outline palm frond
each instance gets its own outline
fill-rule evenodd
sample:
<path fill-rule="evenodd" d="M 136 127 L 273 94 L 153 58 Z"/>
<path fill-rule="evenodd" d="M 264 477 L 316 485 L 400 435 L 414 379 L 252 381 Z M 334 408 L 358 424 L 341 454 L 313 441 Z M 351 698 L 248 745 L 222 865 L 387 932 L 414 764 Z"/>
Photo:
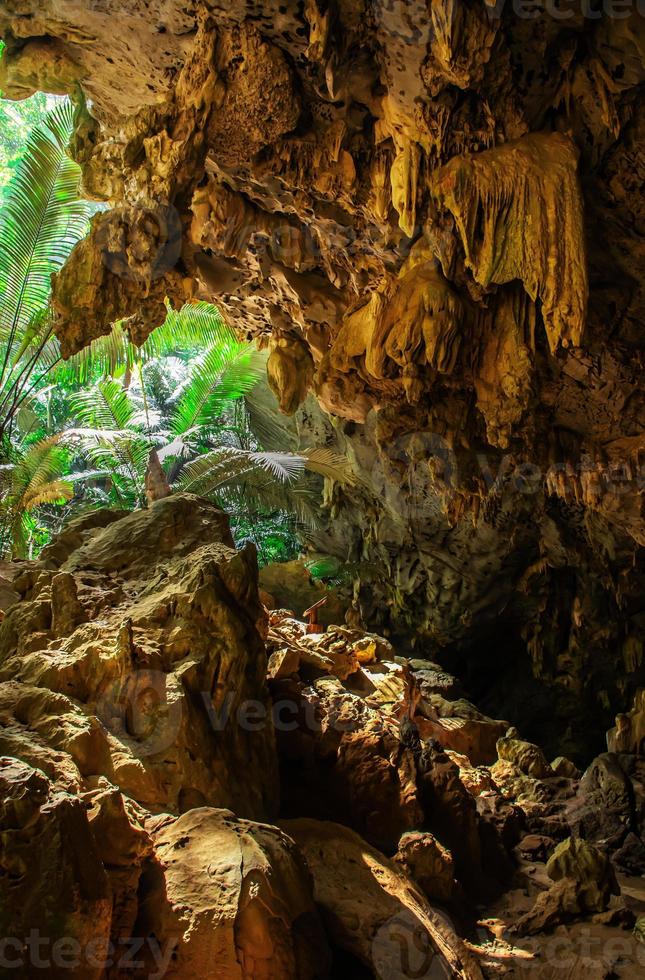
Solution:
<path fill-rule="evenodd" d="M 10 461 L 2 468 L 1 480 L 4 492 L 0 501 L 0 553 L 5 554 L 9 548 L 15 557 L 27 557 L 31 524 L 29 515 L 44 504 L 64 503 L 73 497 L 73 487 L 66 477 L 69 465 L 69 449 L 60 443 L 60 433 L 27 445 L 15 445 L 5 447 Z"/>
<path fill-rule="evenodd" d="M 304 466 L 310 471 L 333 481 L 348 486 L 356 485 L 359 481 L 352 467 L 349 458 L 325 447 L 314 447 L 300 451 L 300 455 L 304 462 Z"/>
<path fill-rule="evenodd" d="M 210 348 L 200 358 L 196 359 L 189 376 L 178 396 L 171 420 L 171 429 L 175 435 L 184 435 L 199 426 L 215 425 L 227 408 L 250 391 L 262 375 L 264 367 L 253 344 L 238 342 L 230 331 L 222 334 L 221 341 Z"/>
<path fill-rule="evenodd" d="M 96 378 L 109 378 L 132 369 L 137 355 L 137 349 L 132 343 L 124 327 L 123 321 L 117 321 L 112 327 L 110 333 L 94 339 L 89 345 L 59 364 L 54 373 L 55 378 L 63 383 L 79 383 L 84 384 Z"/>
<path fill-rule="evenodd" d="M 290 453 L 256 451 L 249 455 L 265 472 L 269 473 L 278 480 L 284 483 L 292 482 L 302 476 L 305 466 L 305 460 L 303 456 Z"/>
<path fill-rule="evenodd" d="M 125 430 L 131 425 L 137 409 L 128 393 L 118 382 L 111 379 L 105 379 L 88 389 L 80 392 L 72 398 L 72 410 L 79 421 L 86 427 L 110 430 L 114 429 Z"/>
<path fill-rule="evenodd" d="M 94 467 L 108 471 L 114 495 L 114 503 L 123 506 L 134 506 L 143 499 L 146 466 L 152 443 L 138 427 L 140 420 L 138 407 L 130 394 L 116 381 L 109 379 L 100 382 L 89 389 L 78 393 L 72 400 L 72 409 L 82 426 L 67 438 L 76 438 Z"/>
<path fill-rule="evenodd" d="M 223 490 L 209 494 L 210 498 L 232 516 L 233 520 L 241 515 L 247 515 L 251 520 L 254 516 L 268 513 L 292 515 L 298 520 L 301 530 L 309 533 L 315 531 L 320 523 L 320 509 L 318 501 L 319 496 L 315 488 L 305 484 L 297 486 L 281 484 L 255 473 L 243 479 L 238 484 L 229 486 Z"/>
<path fill-rule="evenodd" d="M 266 373 L 267 350 L 257 353 L 265 368 L 263 374 L 256 385 L 246 394 L 244 399 L 251 431 L 261 446 L 266 450 L 282 450 L 297 451 L 299 444 L 299 434 L 295 416 L 287 416 L 280 412 L 277 398 L 269 386 Z"/>
<path fill-rule="evenodd" d="M 85 382 L 94 378 L 113 377 L 132 370 L 136 363 L 147 364 L 157 358 L 165 358 L 177 352 L 202 351 L 209 348 L 230 343 L 234 336 L 214 305 L 203 302 L 187 304 L 179 310 L 174 310 L 168 303 L 166 320 L 156 328 L 139 348 L 132 342 L 127 330 L 127 320 L 115 321 L 109 334 L 96 338 L 86 347 L 72 356 L 58 367 L 57 375 L 61 380 Z"/>
<path fill-rule="evenodd" d="M 50 276 L 63 265 L 72 248 L 86 232 L 91 206 L 79 197 L 80 168 L 66 153 L 73 126 L 73 105 L 66 99 L 53 109 L 29 137 L 23 157 L 10 183 L 0 217 L 0 339 L 5 347 L 4 367 L 0 373 L 2 379 L 10 359 L 23 344 L 24 334 L 28 326 L 47 305 L 51 287 Z"/>
<path fill-rule="evenodd" d="M 38 488 L 34 488 L 25 499 L 24 509 L 28 512 L 32 512 L 35 508 L 44 504 L 60 504 L 70 500 L 73 496 L 74 491 L 69 481 L 62 479 L 54 480 Z"/>
<path fill-rule="evenodd" d="M 232 447 L 220 447 L 198 457 L 186 465 L 183 469 L 178 482 L 178 488 L 185 491 L 207 496 L 229 484 L 233 483 L 257 469 L 263 469 L 252 459 L 253 453 Z"/>
<path fill-rule="evenodd" d="M 140 349 L 144 361 L 174 353 L 183 350 L 203 350 L 211 347 L 222 346 L 233 337 L 232 331 L 225 323 L 216 307 L 206 302 L 186 303 L 180 310 L 175 310 L 168 304 L 166 320 L 150 334 Z"/>

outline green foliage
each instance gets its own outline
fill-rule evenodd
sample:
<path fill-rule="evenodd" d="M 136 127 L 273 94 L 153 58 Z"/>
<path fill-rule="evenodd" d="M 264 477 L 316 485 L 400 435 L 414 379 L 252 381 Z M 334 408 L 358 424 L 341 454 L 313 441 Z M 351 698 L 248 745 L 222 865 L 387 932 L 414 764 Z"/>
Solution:
<path fill-rule="evenodd" d="M 179 352 L 183 355 L 196 354 L 221 343 L 230 344 L 231 335 L 216 308 L 210 304 L 201 302 L 187 305 L 177 312 L 168 303 L 166 320 L 153 331 L 140 347 L 135 346 L 127 333 L 127 321 L 117 321 L 109 334 L 95 339 L 85 348 L 57 366 L 55 373 L 56 380 L 66 384 L 89 383 L 105 377 L 118 377 L 130 372 L 139 364 L 146 365 Z M 250 349 L 247 345 L 242 345 L 246 351 Z"/>
<path fill-rule="evenodd" d="M 38 525 L 34 520 L 36 511 L 45 505 L 60 504 L 70 500 L 74 493 L 72 482 L 68 479 L 70 456 L 69 448 L 61 444 L 61 435 L 57 434 L 34 442 L 25 441 L 19 444 L 5 444 L 3 455 L 6 462 L 0 466 L 0 556 L 9 552 L 15 557 L 29 557 L 29 543 Z"/>
<path fill-rule="evenodd" d="M 230 513 L 237 541 L 255 541 L 261 561 L 283 560 L 298 553 L 297 529 L 316 526 L 323 477 L 348 482 L 352 480 L 347 461 L 323 448 L 297 453 L 293 430 L 277 413 L 265 379 L 266 355 L 238 340 L 212 305 L 194 302 L 177 311 L 169 307 L 166 318 L 139 349 L 130 341 L 125 320 L 68 361 L 62 361 L 50 306 L 51 278 L 86 232 L 95 206 L 79 198 L 80 170 L 67 153 L 74 115 L 72 104 L 39 95 L 22 103 L 0 103 L 0 555 L 30 556 L 45 543 L 66 510 L 107 505 L 131 509 L 146 504 L 146 474 L 151 450 L 156 451 L 172 488 L 190 490 L 214 500 Z"/>
<path fill-rule="evenodd" d="M 209 347 L 194 362 L 188 379 L 178 399 L 171 421 L 171 430 L 177 437 L 190 438 L 202 429 L 217 425 L 232 402 L 241 398 L 252 389 L 262 375 L 264 367 L 253 345 L 240 343 L 219 317 L 212 317 L 218 323 L 214 338 Z M 195 311 L 191 305 L 184 307 L 189 318 L 193 318 Z"/>
<path fill-rule="evenodd" d="M 242 546 L 248 542 L 256 546 L 260 565 L 278 562 L 284 562 L 298 557 L 301 549 L 293 519 L 289 512 L 270 510 L 264 511 L 255 509 L 250 516 L 242 511 L 235 511 L 232 516 L 232 528 L 237 545 Z"/>
<path fill-rule="evenodd" d="M 310 556 L 305 565 L 311 576 L 329 586 L 340 586 L 347 585 L 358 579 L 367 582 L 378 579 L 381 572 L 374 563 L 362 561 L 352 562 L 346 561 L 336 556 L 318 553 Z"/>
<path fill-rule="evenodd" d="M 32 129 L 42 122 L 47 113 L 57 101 L 55 97 L 48 96 L 44 93 L 38 92 L 31 97 L 19 102 L 0 99 L 0 206 L 2 205 L 8 184 L 15 172 L 22 157 L 25 144 Z"/>
<path fill-rule="evenodd" d="M 310 526 L 316 522 L 321 483 L 311 473 L 339 480 L 348 480 L 346 460 L 322 448 L 298 453 L 261 450 L 254 438 L 244 400 L 264 375 L 264 360 L 251 345 L 239 342 L 214 308 L 203 304 L 169 312 L 170 327 L 164 324 L 168 345 L 172 329 L 180 339 L 185 336 L 184 315 L 192 322 L 197 312 L 204 336 L 209 336 L 212 344 L 199 356 L 183 361 L 176 354 L 170 357 L 176 380 L 175 392 L 169 392 L 163 358 L 146 361 L 128 357 L 128 389 L 114 379 L 101 381 L 71 398 L 71 410 L 78 428 L 72 430 L 92 468 L 88 483 L 109 505 L 131 507 L 144 504 L 146 471 L 150 452 L 155 449 L 172 487 L 214 500 L 232 515 L 234 529 L 240 539 L 257 539 L 257 525 L 251 535 L 254 518 L 264 527 L 273 515 L 279 531 L 261 552 L 295 551 L 292 517 L 289 535 L 282 517 L 288 512 Z"/>
<path fill-rule="evenodd" d="M 143 432 L 144 419 L 127 391 L 115 380 L 105 379 L 89 389 L 78 393 L 71 400 L 72 411 L 83 428 L 75 431 L 80 446 L 94 469 L 84 478 L 98 490 L 93 496 L 97 503 L 105 503 L 129 509 L 143 505 L 145 501 L 145 473 L 152 444 Z"/>
<path fill-rule="evenodd" d="M 52 316 L 48 306 L 51 287 L 51 274 L 61 267 L 73 247 L 87 231 L 90 206 L 79 198 L 80 169 L 66 153 L 73 126 L 73 108 L 67 100 L 57 105 L 30 134 L 23 154 L 8 188 L 0 215 L 0 438 L 11 430 L 16 413 L 59 358 L 58 342 L 53 334 Z"/>

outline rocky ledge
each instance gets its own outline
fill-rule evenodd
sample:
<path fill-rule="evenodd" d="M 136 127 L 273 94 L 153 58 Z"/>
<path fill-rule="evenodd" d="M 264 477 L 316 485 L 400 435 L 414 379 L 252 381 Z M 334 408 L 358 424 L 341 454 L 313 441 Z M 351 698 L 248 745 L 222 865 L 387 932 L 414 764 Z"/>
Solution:
<path fill-rule="evenodd" d="M 38 968 L 55 977 L 206 977 L 311 980 L 351 977 L 552 977 L 557 967 L 549 938 L 554 929 L 579 966 L 584 960 L 583 936 L 592 934 L 602 945 L 603 976 L 643 976 L 645 948 L 640 941 L 645 894 L 639 887 L 645 868 L 645 764 L 640 753 L 645 714 L 640 699 L 609 734 L 608 750 L 582 774 L 563 756 L 549 762 L 539 747 L 470 704 L 458 680 L 435 662 L 402 658 L 385 638 L 340 624 L 314 634 L 289 610 L 268 610 L 261 604 L 254 550 L 234 551 L 225 514 L 196 497 L 171 496 L 134 515 L 100 512 L 73 522 L 35 561 L 3 566 L 4 590 L 14 592 L 0 625 L 0 930 L 6 975 L 32 976 Z"/>

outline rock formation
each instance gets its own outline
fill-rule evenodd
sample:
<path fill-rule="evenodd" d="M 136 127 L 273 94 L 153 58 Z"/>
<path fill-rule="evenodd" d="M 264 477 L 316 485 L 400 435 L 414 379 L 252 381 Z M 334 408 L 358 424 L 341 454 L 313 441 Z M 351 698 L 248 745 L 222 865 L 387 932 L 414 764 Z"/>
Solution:
<path fill-rule="evenodd" d="M 100 977 L 129 975 L 128 950 L 137 948 L 137 976 L 324 979 L 331 975 L 334 949 L 369 964 L 391 954 L 378 946 L 378 935 L 399 914 L 412 917 L 431 944 L 433 957 L 467 980 L 482 976 L 477 963 L 403 870 L 372 849 L 371 913 L 360 922 L 360 935 L 350 940 L 342 930 L 354 927 L 356 912 L 333 911 L 345 925 L 331 930 L 321 918 L 328 890 L 308 856 L 307 822 L 285 823 L 286 833 L 259 820 L 278 817 L 278 761 L 273 723 L 280 729 L 281 700 L 271 704 L 267 684 L 267 612 L 260 603 L 254 550 L 234 551 L 225 515 L 212 505 L 190 495 L 166 497 L 137 513 L 99 512 L 72 522 L 36 561 L 6 568 L 16 597 L 0 626 L 0 825 L 0 920 L 5 960 L 30 972 L 45 961 L 53 976 Z M 290 671 L 295 678 L 305 667 L 323 676 L 335 661 L 318 650 L 351 646 L 342 658 L 344 679 L 356 674 L 363 659 L 378 668 L 378 657 L 392 652 L 387 640 L 368 634 L 332 630 L 314 637 Z M 345 779 L 354 781 L 366 806 L 380 776 L 378 767 L 360 768 L 374 748 L 369 733 L 358 727 L 352 734 L 355 750 L 345 761 Z M 341 860 L 349 866 L 368 845 L 340 826 L 334 832 L 347 851 Z M 386 843 L 395 851 L 403 825 L 415 826 L 423 816 L 418 804 Z M 356 904 L 366 902 L 366 883 L 356 882 Z M 359 801 L 347 822 L 362 828 Z M 392 749 L 400 740 L 392 718 L 389 738 Z M 285 617 L 274 617 L 274 634 Z M 416 764 L 408 757 L 409 781 Z M 384 721 L 373 711 L 373 727 Z"/>
<path fill-rule="evenodd" d="M 326 487 L 324 549 L 352 567 L 355 622 L 387 634 L 393 651 L 373 641 L 334 630 L 319 645 L 281 616 L 268 632 L 270 694 L 296 711 L 285 731 L 257 721 L 269 711 L 264 617 L 251 553 L 234 554 L 223 518 L 204 505 L 163 497 L 144 514 L 96 517 L 71 526 L 36 565 L 0 569 L 2 751 L 7 757 L 3 818 L 16 845 L 3 863 L 10 927 L 20 932 L 52 898 L 79 941 L 128 936 L 154 894 L 155 937 L 203 937 L 175 970 L 204 971 L 205 950 L 216 949 L 243 977 L 379 970 L 362 925 L 329 908 L 325 879 L 310 885 L 297 847 L 258 820 L 296 819 L 306 853 L 312 832 L 302 818 L 345 824 L 387 854 L 370 858 L 401 908 L 398 874 L 442 866 L 441 893 L 476 900 L 506 872 L 509 852 L 546 857 L 558 841 L 581 836 L 630 873 L 644 871 L 642 747 L 645 391 L 642 379 L 643 16 L 637 4 L 498 0 L 112 0 L 5 0 L 0 4 L 1 88 L 14 99 L 38 90 L 70 94 L 78 107 L 73 152 L 82 168 L 85 194 L 106 204 L 54 283 L 57 333 L 67 356 L 123 318 L 137 343 L 161 322 L 167 297 L 175 305 L 198 298 L 215 302 L 237 330 L 268 348 L 268 379 L 284 413 L 294 413 L 303 447 L 325 443 L 347 457 L 355 473 L 353 485 Z M 541 879 L 526 884 L 527 915 L 545 890 L 541 925 L 583 914 L 625 916 L 579 898 L 581 873 Z M 217 876 L 228 896 L 219 929 L 205 936 L 214 895 L 192 908 L 185 870 L 172 862 L 184 839 L 198 881 Z M 56 866 L 56 881 L 25 906 L 20 885 L 36 838 L 45 877 Z M 202 837 L 236 854 L 235 868 L 205 867 Z M 469 977 L 469 958 L 456 940 L 441 962 Z M 494 942 L 478 962 L 498 973 L 506 952 Z M 237 944 L 235 905 L 255 942 Z M 347 857 L 357 845 L 344 831 L 329 831 Z M 413 898 L 415 921 L 433 921 Z M 414 682 L 397 670 L 404 655 Z M 412 846 L 407 834 L 431 835 Z"/>
<path fill-rule="evenodd" d="M 644 680 L 638 595 L 642 585 L 643 506 L 642 253 L 636 242 L 641 231 L 643 14 L 637 4 L 608 5 L 431 0 L 318 0 L 271 2 L 64 3 L 6 0 L 0 7 L 0 31 L 7 45 L 2 64 L 2 89 L 18 99 L 39 88 L 72 95 L 79 107 L 74 149 L 87 194 L 108 204 L 55 282 L 57 330 L 65 352 L 75 351 L 124 315 L 136 341 L 161 322 L 166 296 L 176 304 L 196 296 L 216 302 L 236 329 L 270 347 L 268 375 L 284 412 L 295 412 L 311 390 L 335 421 L 332 428 L 308 409 L 299 427 L 306 444 L 324 436 L 352 459 L 361 489 L 334 488 L 327 545 L 340 558 L 386 570 L 364 590 L 361 603 L 374 621 L 470 659 L 481 642 L 501 647 L 492 675 L 472 681 L 512 722 L 529 714 L 530 735 L 544 735 L 541 704 L 556 701 L 551 746 L 570 722 L 577 731 L 567 748 L 580 760 L 602 746 L 585 732 L 602 731 Z"/>
<path fill-rule="evenodd" d="M 597 757 L 582 776 L 565 757 L 549 763 L 538 745 L 474 708 L 455 677 L 428 660 L 400 657 L 386 638 L 352 627 L 332 626 L 312 632 L 289 611 L 261 606 L 254 549 L 233 550 L 225 514 L 197 497 L 170 495 L 131 515 L 101 511 L 74 521 L 36 560 L 2 568 L 16 599 L 0 624 L 0 925 L 3 966 L 62 978 L 193 977 L 335 980 L 348 976 L 388 978 L 410 971 L 474 980 L 490 976 L 522 976 L 523 963 L 539 966 L 529 943 L 558 929 L 574 941 L 578 927 L 598 917 L 613 940 L 645 910 L 634 884 L 645 871 L 645 774 L 638 750 L 626 745 Z M 638 964 L 638 938 L 629 939 L 626 964 Z M 513 898 L 519 888 L 529 904 Z"/>
<path fill-rule="evenodd" d="M 12 583 L 24 600 L 11 608 L 2 623 L 0 693 L 4 722 L 2 751 L 9 755 L 14 737 L 30 741 L 30 762 L 57 777 L 60 763 L 65 789 L 78 791 L 83 779 L 106 775 L 126 794 L 154 812 L 182 810 L 204 804 L 232 808 L 250 817 L 264 818 L 277 812 L 277 781 L 271 729 L 264 726 L 260 732 L 233 723 L 229 736 L 204 748 L 203 737 L 214 725 L 226 726 L 252 700 L 267 708 L 266 657 L 261 635 L 263 610 L 257 595 L 257 568 L 254 553 L 234 551 L 226 517 L 213 506 L 190 496 L 161 499 L 149 510 L 126 515 L 106 511 L 73 521 L 61 537 Z M 250 784 L 238 777 L 240 767 L 256 765 L 261 779 Z M 70 756 L 63 760 L 49 754 L 65 745 Z"/>

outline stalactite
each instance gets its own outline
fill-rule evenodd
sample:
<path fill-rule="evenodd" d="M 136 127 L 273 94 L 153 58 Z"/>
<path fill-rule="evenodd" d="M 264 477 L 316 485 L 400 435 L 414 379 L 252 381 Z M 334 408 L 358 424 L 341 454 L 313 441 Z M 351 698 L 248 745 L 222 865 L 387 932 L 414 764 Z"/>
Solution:
<path fill-rule="evenodd" d="M 577 174 L 577 154 L 571 138 L 556 133 L 531 135 L 488 151 L 455 158 L 430 176 L 431 193 L 454 217 L 464 251 L 466 264 L 479 285 L 503 284 L 519 278 L 533 301 L 539 299 L 550 348 L 554 353 L 559 346 L 580 345 L 584 333 L 587 302 L 587 280 L 582 205 Z"/>

